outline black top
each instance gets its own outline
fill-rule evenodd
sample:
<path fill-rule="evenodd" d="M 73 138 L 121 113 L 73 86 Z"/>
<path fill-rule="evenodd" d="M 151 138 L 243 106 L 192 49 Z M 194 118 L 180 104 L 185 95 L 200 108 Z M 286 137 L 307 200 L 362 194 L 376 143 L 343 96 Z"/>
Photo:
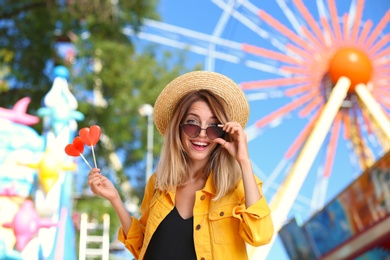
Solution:
<path fill-rule="evenodd" d="M 173 209 L 159 225 L 157 229 L 153 235 L 146 251 L 144 259 L 147 260 L 156 260 L 154 259 L 163 260 L 165 259 L 170 260 L 192 260 L 192 259 L 196 260 L 196 254 L 194 246 L 193 233 L 193 217 L 186 219 L 182 219 L 175 206 Z"/>

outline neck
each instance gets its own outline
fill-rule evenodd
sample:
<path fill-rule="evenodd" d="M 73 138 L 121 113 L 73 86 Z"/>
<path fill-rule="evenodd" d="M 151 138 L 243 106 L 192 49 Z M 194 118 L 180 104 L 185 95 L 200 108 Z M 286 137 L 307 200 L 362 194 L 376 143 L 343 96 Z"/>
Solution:
<path fill-rule="evenodd" d="M 205 176 L 204 171 L 203 173 L 203 169 L 196 171 L 191 171 L 190 173 L 189 180 L 196 180 Z"/>
<path fill-rule="evenodd" d="M 190 174 L 189 178 L 181 185 L 180 186 L 179 188 L 192 187 L 196 187 L 196 190 L 203 188 L 207 179 L 207 178 L 206 174 L 202 171 L 191 171 Z"/>
<path fill-rule="evenodd" d="M 204 163 L 190 163 L 188 168 L 190 169 L 190 179 L 197 179 L 202 176 L 206 176 L 205 175 L 204 171 L 205 165 Z"/>

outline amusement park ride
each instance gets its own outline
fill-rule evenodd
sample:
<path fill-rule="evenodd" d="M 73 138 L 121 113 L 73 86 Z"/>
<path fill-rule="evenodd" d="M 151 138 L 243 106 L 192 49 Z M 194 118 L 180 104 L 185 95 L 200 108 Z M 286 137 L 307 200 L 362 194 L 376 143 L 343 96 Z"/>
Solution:
<path fill-rule="evenodd" d="M 206 57 L 205 70 L 216 70 L 216 62 L 221 61 L 246 67 L 266 74 L 270 78 L 239 83 L 252 105 L 264 96 L 286 96 L 290 101 L 252 123 L 245 129 L 250 143 L 261 135 L 262 130 L 298 111 L 298 117 L 310 119 L 294 140 L 273 172 L 264 179 L 264 192 L 274 184 L 282 171 L 286 173 L 273 196 L 269 198 L 275 229 L 274 239 L 269 245 L 258 248 L 248 247 L 251 259 L 262 259 L 267 257 L 279 231 L 285 223 L 320 150 L 326 150 L 326 157 L 312 197 L 317 199 L 311 213 L 324 205 L 326 191 L 336 158 L 337 145 L 342 138 L 350 146 L 361 172 L 370 167 L 389 150 L 390 144 L 390 35 L 381 33 L 390 25 L 390 9 L 375 23 L 365 14 L 364 0 L 351 0 L 346 14 L 340 14 L 335 0 L 293 1 L 278 0 L 272 3 L 283 11 L 285 24 L 268 12 L 266 7 L 261 9 L 248 1 L 212 0 L 214 4 L 223 11 L 211 35 L 162 22 L 146 20 L 144 29 L 136 35 L 130 30 L 123 29 L 128 36 L 192 52 Z M 26 126 L 38 123 L 39 118 L 25 113 L 29 100 L 24 98 L 12 110 L 1 108 L 0 113 L 1 163 L 0 182 L 0 259 L 4 254 L 19 260 L 21 255 L 40 255 L 47 259 L 56 254 L 62 254 L 63 259 L 75 259 L 64 247 L 66 239 L 74 239 L 73 233 L 66 228 L 70 223 L 69 185 L 74 163 L 54 149 L 52 144 L 60 142 L 63 147 L 72 140 L 77 126 L 76 120 L 82 120 L 83 115 L 76 111 L 78 103 L 66 87 L 66 76 L 59 70 L 52 89 L 44 101 L 45 107 L 38 112 L 43 119 L 45 130 L 41 137 Z M 224 38 L 226 26 L 233 22 L 239 24 L 267 43 L 261 46 Z M 18 213 L 25 217 L 29 216 L 34 219 L 23 220 L 36 223 L 34 229 L 17 229 Z M 53 241 L 50 245 L 40 244 L 39 236 L 45 236 L 45 241 Z M 56 117 L 56 111 L 68 111 L 66 117 Z M 57 101 L 59 93 L 66 93 L 67 100 Z M 45 160 L 53 153 L 63 160 Z M 34 205 L 28 198 L 32 191 L 35 195 Z M 28 210 L 32 214 L 21 214 L 22 210 Z M 24 142 L 19 136 L 29 138 Z M 319 15 L 314 14 L 314 5 Z M 29 161 L 19 160 L 28 157 Z"/>
<path fill-rule="evenodd" d="M 85 118 L 77 109 L 77 101 L 69 90 L 67 81 L 68 75 L 67 69 L 61 66 L 54 69 L 54 79 L 52 87 L 45 97 L 42 103 L 44 106 L 37 111 L 38 116 L 26 114 L 30 99 L 26 97 L 18 101 L 12 109 L 0 108 L 0 150 L 1 154 L 0 191 L 0 259 L 76 259 L 75 241 L 75 230 L 72 218 L 72 197 L 73 173 L 76 169 L 75 161 L 65 154 L 64 147 L 70 142 L 77 128 L 77 122 Z M 38 123 L 42 119 L 44 132 L 40 135 L 30 126 Z"/>
<path fill-rule="evenodd" d="M 389 100 L 390 36 L 384 33 L 389 26 L 390 16 L 390 9 L 386 8 L 383 17 L 377 17 L 377 25 L 366 13 L 364 0 L 354 0 L 341 4 L 333 0 L 325 1 L 319 0 L 305 3 L 301 0 L 266 2 L 261 10 L 249 1 L 232 1 L 214 0 L 210 1 L 222 10 L 221 14 L 211 34 L 204 33 L 157 21 L 146 21 L 146 28 L 135 37 L 151 42 L 189 51 L 206 57 L 205 62 L 205 70 L 218 70 L 216 63 L 220 61 L 254 69 L 271 76 L 266 79 L 240 83 L 252 105 L 258 97 L 270 96 L 289 97 L 292 101 L 258 119 L 246 129 L 249 141 L 255 140 L 260 134 L 262 129 L 298 110 L 300 118 L 310 118 L 308 122 L 297 136 L 285 154 L 281 162 L 271 174 L 265 178 L 264 189 L 271 187 L 282 170 L 286 170 L 286 176 L 278 185 L 277 190 L 270 199 L 270 205 L 277 233 L 289 217 L 289 213 L 320 150 L 326 149 L 326 158 L 314 190 L 311 213 L 324 206 L 327 188 L 336 156 L 336 151 L 342 132 L 345 141 L 352 151 L 361 172 L 373 165 L 375 161 L 388 151 L 390 142 Z M 245 43 L 245 40 L 235 41 L 222 37 L 231 36 L 225 28 L 232 24 L 250 31 L 263 41 L 261 46 Z M 276 238 L 271 243 L 258 249 L 250 248 L 252 259 L 260 259 L 267 256 Z M 284 17 L 276 17 L 266 11 L 272 5 L 279 7 Z M 348 10 L 344 13 L 338 13 L 341 5 Z M 129 36 L 133 36 L 133 32 L 124 30 Z"/>

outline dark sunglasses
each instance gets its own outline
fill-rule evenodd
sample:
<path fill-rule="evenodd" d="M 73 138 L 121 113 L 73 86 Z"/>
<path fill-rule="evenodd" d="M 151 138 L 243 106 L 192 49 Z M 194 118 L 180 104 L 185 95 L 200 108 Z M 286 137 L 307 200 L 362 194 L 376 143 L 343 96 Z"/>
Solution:
<path fill-rule="evenodd" d="M 208 128 L 202 128 L 198 125 L 192 124 L 180 124 L 180 126 L 183 130 L 186 135 L 191 138 L 195 138 L 198 137 L 201 131 L 202 130 L 206 130 L 206 134 L 209 139 L 212 140 L 223 136 L 225 132 L 219 127 L 215 125 L 207 127 Z"/>

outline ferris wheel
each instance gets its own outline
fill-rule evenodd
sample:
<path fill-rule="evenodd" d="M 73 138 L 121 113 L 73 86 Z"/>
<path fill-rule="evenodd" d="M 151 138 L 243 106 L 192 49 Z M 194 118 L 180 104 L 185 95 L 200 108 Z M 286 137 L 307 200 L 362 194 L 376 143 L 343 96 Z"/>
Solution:
<path fill-rule="evenodd" d="M 264 180 L 264 189 L 271 204 L 276 233 L 292 213 L 293 206 L 308 208 L 311 213 L 323 206 L 327 199 L 328 186 L 341 185 L 335 177 L 336 165 L 348 166 L 352 173 L 345 178 L 351 180 L 363 170 L 370 166 L 389 149 L 390 145 L 390 2 L 378 0 L 367 3 L 363 0 L 336 1 L 332 0 L 284 0 L 251 2 L 244 0 L 212 0 L 213 8 L 220 8 L 220 15 L 214 18 L 208 29 L 188 28 L 180 24 L 170 24 L 148 20 L 144 29 L 138 34 L 138 38 L 179 49 L 187 50 L 204 57 L 205 70 L 222 71 L 227 74 L 234 70 L 248 69 L 237 77 L 250 102 L 252 114 L 246 131 L 251 148 L 255 172 Z M 250 250 L 253 259 L 259 259 L 267 255 L 273 242 L 268 246 Z M 269 160 L 268 155 L 278 159 L 266 173 L 262 168 L 263 160 Z M 267 132 L 279 133 L 269 139 Z M 125 34 L 134 35 L 131 31 L 125 30 Z M 304 188 L 307 196 L 301 195 Z M 273 149 L 279 151 L 273 154 Z"/>

